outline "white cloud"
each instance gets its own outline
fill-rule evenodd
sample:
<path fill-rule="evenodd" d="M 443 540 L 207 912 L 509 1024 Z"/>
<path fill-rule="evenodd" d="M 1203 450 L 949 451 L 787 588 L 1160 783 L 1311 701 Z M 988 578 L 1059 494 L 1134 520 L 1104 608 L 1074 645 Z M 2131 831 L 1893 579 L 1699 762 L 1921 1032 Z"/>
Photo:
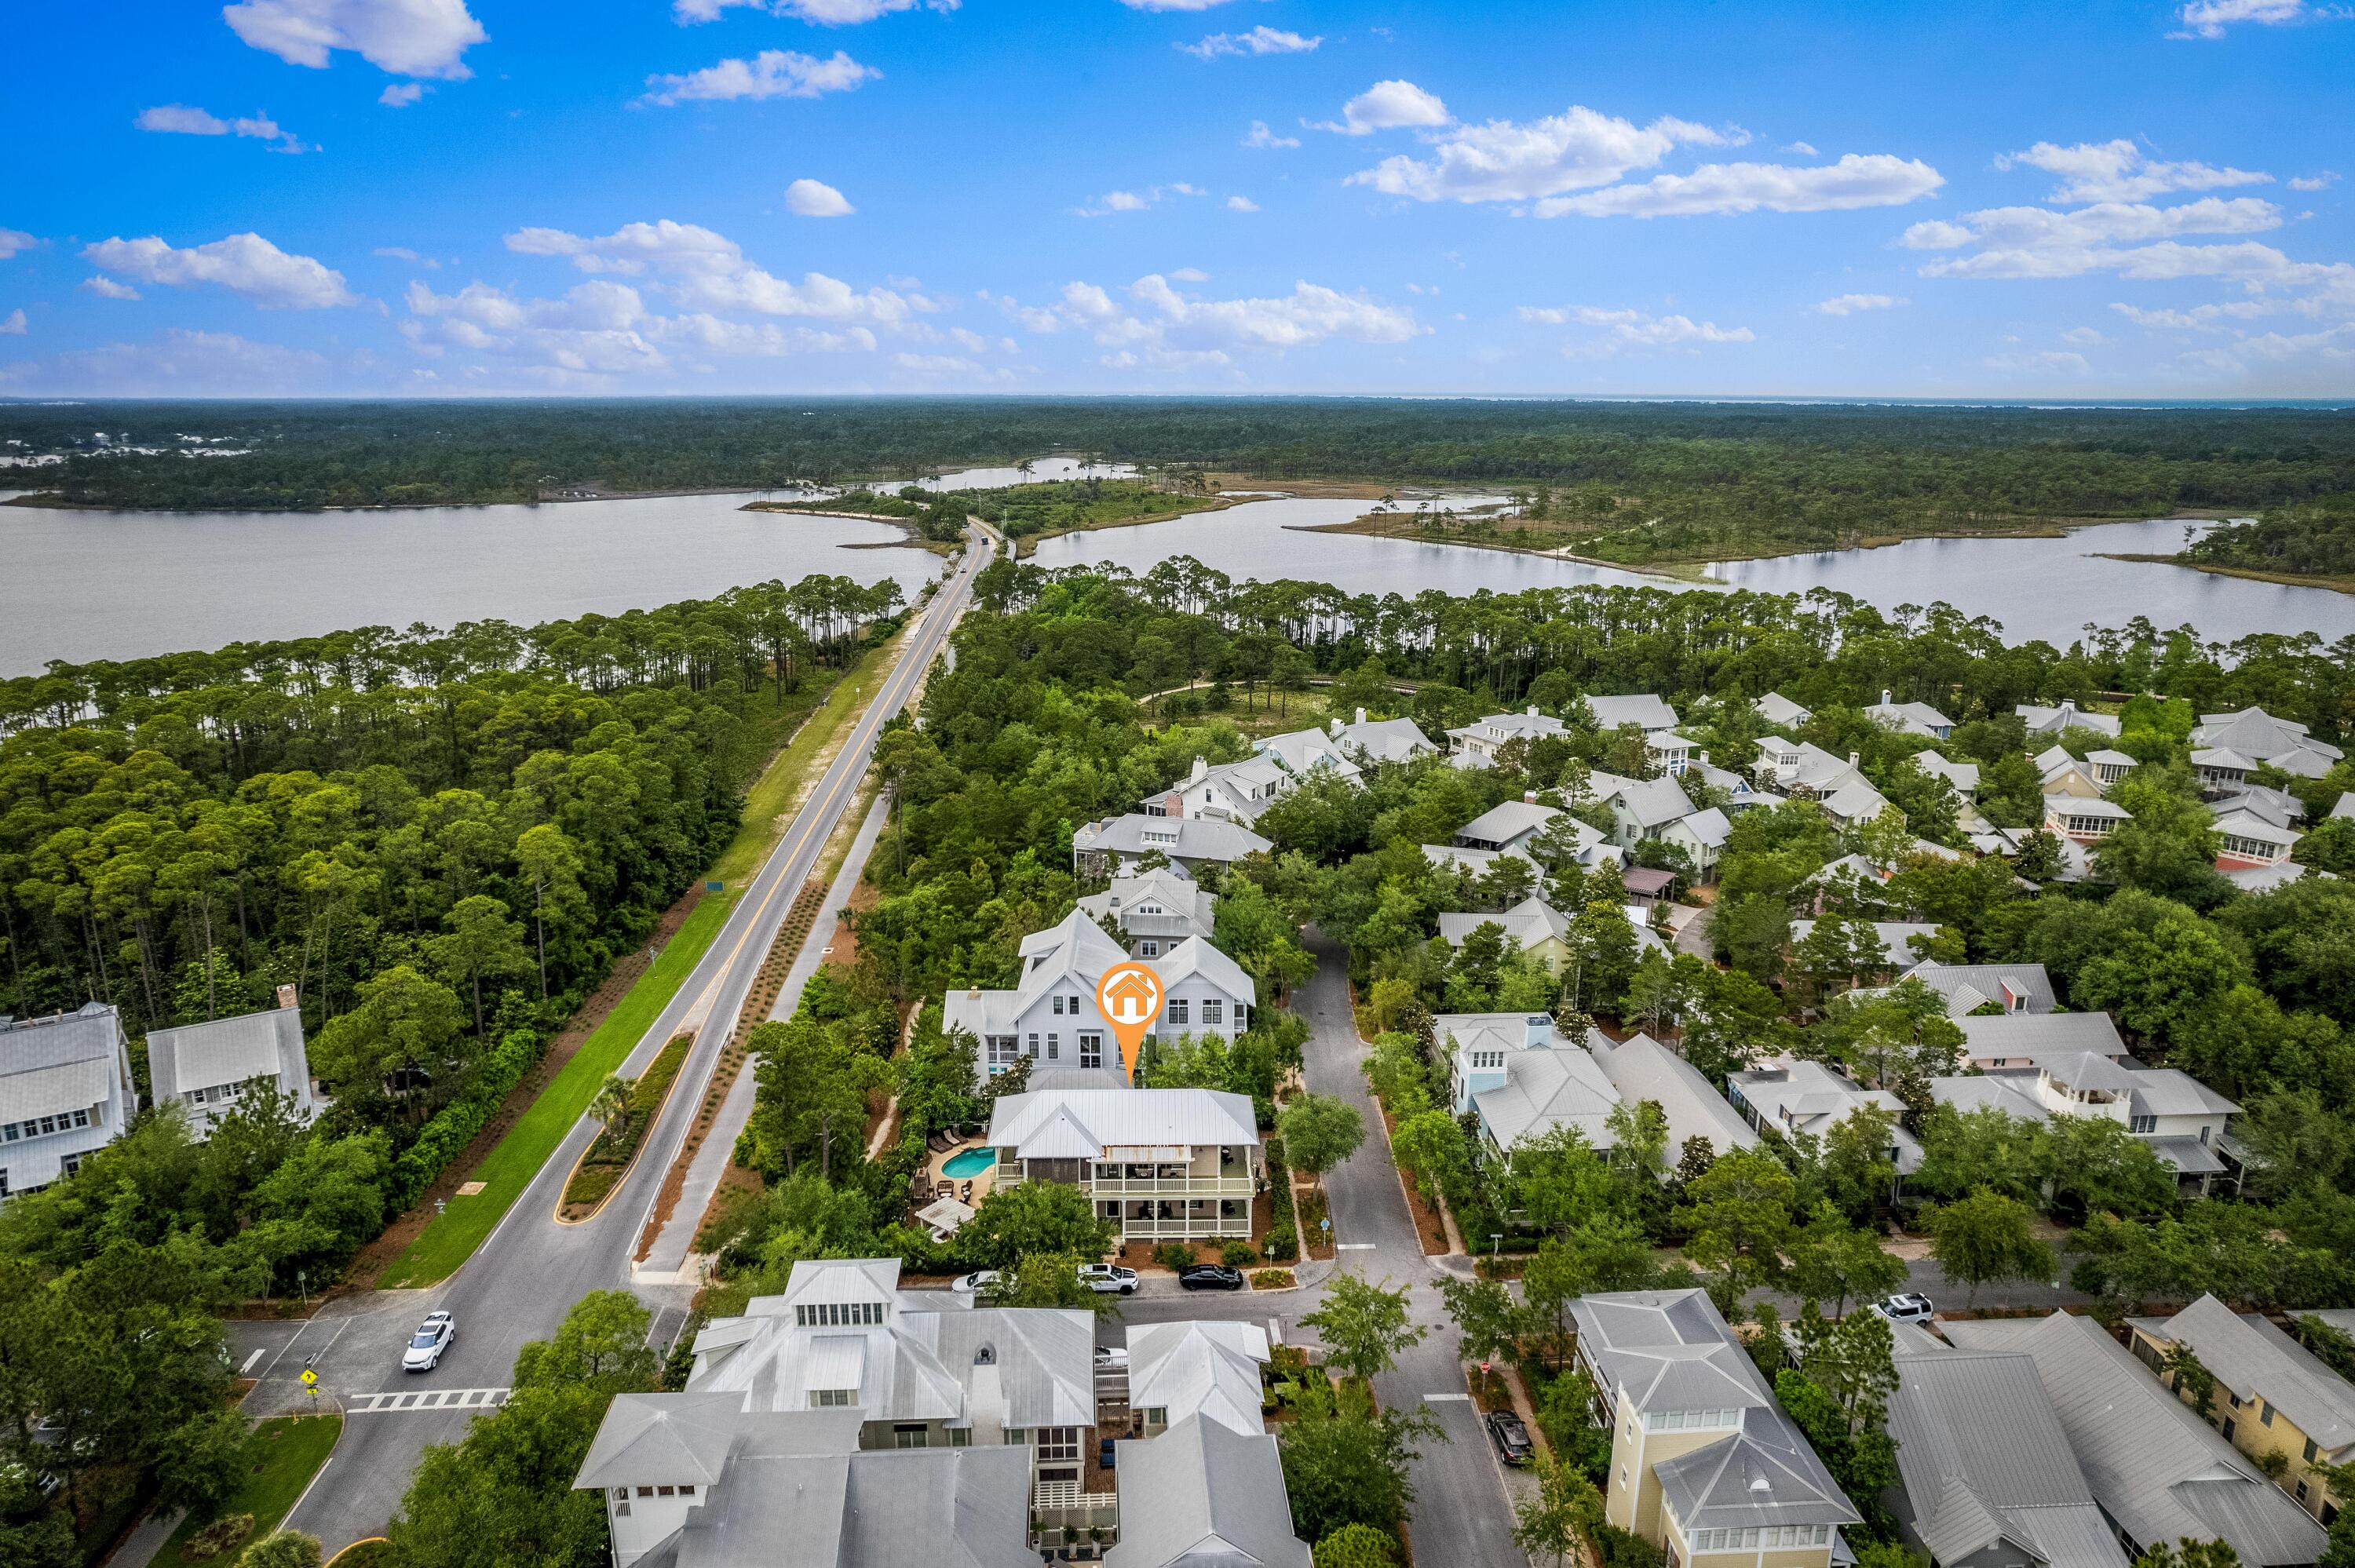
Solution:
<path fill-rule="evenodd" d="M 1249 213 L 1261 210 L 1258 205 L 1248 197 L 1239 195 L 1232 195 L 1228 197 L 1225 205 L 1229 210 Z"/>
<path fill-rule="evenodd" d="M 2229 26 L 2240 23 L 2271 26 L 2296 24 L 2345 14 L 2335 6 L 2308 6 L 2304 0 L 2190 0 L 2177 12 L 2183 29 L 2167 35 L 2176 38 L 2203 37 L 2211 39 L 2223 37 Z"/>
<path fill-rule="evenodd" d="M 1539 201 L 1532 209 L 1540 218 L 1572 215 L 1652 217 L 1743 213 L 1764 208 L 1783 212 L 1813 212 L 1900 205 L 1931 194 L 1944 184 L 1943 176 L 1927 164 L 1890 154 L 1847 154 L 1829 165 L 1801 167 L 1745 162 L 1702 165 L 1689 175 L 1659 175 L 1647 181 Z"/>
<path fill-rule="evenodd" d="M 378 101 L 380 105 L 398 108 L 410 106 L 419 101 L 428 90 L 422 83 L 410 82 L 389 85 L 379 93 Z"/>
<path fill-rule="evenodd" d="M 376 247 L 372 253 L 378 257 L 409 261 L 412 263 L 419 263 L 424 260 L 421 254 L 410 248 L 396 246 Z"/>
<path fill-rule="evenodd" d="M 2289 334 L 2272 333 L 2239 337 L 2228 344 L 2185 354 L 2182 361 L 2192 368 L 2243 377 L 2263 370 L 2270 382 L 2280 386 L 2285 372 L 2302 373 L 2304 381 L 2317 393 L 2335 396 L 2344 386 L 2350 368 L 2355 368 L 2355 323 L 2343 323 L 2310 333 Z"/>
<path fill-rule="evenodd" d="M 1811 157 L 1818 155 L 1817 147 L 1803 140 L 1797 140 L 1781 146 L 1781 151 Z"/>
<path fill-rule="evenodd" d="M 1901 241 L 1913 249 L 1954 250 L 1974 246 L 1970 254 L 1939 259 L 1920 269 L 1924 276 L 2055 278 L 2114 270 L 2131 276 L 2162 277 L 2277 270 L 2256 254 L 2286 265 L 2286 259 L 2266 246 L 2186 246 L 2174 241 L 2186 234 L 2251 234 L 2279 226 L 2279 208 L 2257 197 L 2208 197 L 2164 207 L 2144 203 L 2102 203 L 2064 212 L 2033 206 L 1994 208 L 1965 214 L 1959 223 L 1934 220 L 1909 228 Z"/>
<path fill-rule="evenodd" d="M 1223 3 L 1227 0 L 1122 0 L 1123 4 L 1132 9 L 1151 12 L 1202 12 Z"/>
<path fill-rule="evenodd" d="M 1072 209 L 1076 216 L 1092 217 L 1146 210 L 1156 205 L 1167 196 L 1201 196 L 1209 193 L 1189 182 L 1178 181 L 1148 187 L 1142 192 L 1122 189 L 1109 191 L 1096 200 L 1094 205 Z"/>
<path fill-rule="evenodd" d="M 1000 305 L 1034 332 L 1051 333 L 1067 326 L 1085 332 L 1100 345 L 1119 351 L 1103 361 L 1117 368 L 1145 364 L 1166 367 L 1229 363 L 1234 351 L 1284 352 L 1337 339 L 1370 343 L 1401 343 L 1425 331 L 1409 311 L 1301 281 L 1287 296 L 1213 301 L 1180 292 L 1172 283 L 1181 273 L 1142 277 L 1125 291 L 1131 303 L 1117 302 L 1103 286 L 1081 281 L 1068 283 L 1052 308 L 1027 308 L 1007 298 Z"/>
<path fill-rule="evenodd" d="M 2248 320 L 2272 313 L 2276 307 L 2260 300 L 2200 304 L 2188 311 L 2171 309 L 2144 310 L 2126 302 L 2113 302 L 2109 308 L 2137 324 L 2149 329 L 2184 330 L 2211 333 L 2222 331 L 2227 320 Z"/>
<path fill-rule="evenodd" d="M 1629 308 L 1522 306 L 1517 313 L 1521 320 L 1537 324 L 1601 327 L 1609 329 L 1603 336 L 1572 343 L 1568 352 L 1587 355 L 1607 355 L 1625 348 L 1668 348 L 1694 349 L 1696 345 L 1754 342 L 1755 334 L 1747 327 L 1722 328 L 1711 322 L 1696 322 L 1682 313 L 1658 317 Z"/>
<path fill-rule="evenodd" d="M 606 237 L 590 238 L 546 228 L 525 228 L 505 237 L 507 249 L 519 254 L 568 257 L 583 272 L 651 279 L 651 285 L 683 305 L 708 310 L 742 310 L 761 314 L 896 324 L 908 321 L 917 303 L 888 289 L 856 290 L 840 281 L 812 270 L 798 284 L 783 280 L 748 261 L 736 243 L 708 228 L 665 220 L 633 223 Z"/>
<path fill-rule="evenodd" d="M 674 0 L 673 17 L 683 26 L 717 20 L 725 9 L 741 6 L 762 10 L 772 15 L 820 26 L 844 26 L 863 24 L 893 13 L 921 8 L 948 13 L 959 8 L 960 0 Z"/>
<path fill-rule="evenodd" d="M 243 42 L 293 63 L 315 69 L 326 68 L 333 49 L 351 50 L 390 74 L 454 79 L 472 75 L 461 59 L 465 49 L 488 38 L 463 0 L 242 0 L 224 6 L 223 16 Z"/>
<path fill-rule="evenodd" d="M 319 354 L 254 342 L 232 334 L 171 329 L 148 344 L 116 343 L 62 354 L 21 377 L 27 383 L 59 394 L 137 396 L 196 393 L 215 396 L 261 396 L 326 389 L 325 378 L 334 367 Z"/>
<path fill-rule="evenodd" d="M 0 227 L 0 260 L 7 260 L 23 251 L 33 248 L 37 242 L 34 237 L 27 233 Z"/>
<path fill-rule="evenodd" d="M 1200 269 L 1187 267 L 1174 270 L 1166 275 L 1169 278 L 1178 281 L 1193 283 L 1209 281 L 1209 274 Z"/>
<path fill-rule="evenodd" d="M 2012 352 L 1987 357 L 1981 362 L 1986 367 L 2003 372 L 2036 375 L 2071 374 L 2083 376 L 2091 374 L 2091 366 L 2084 355 L 2073 352 L 2047 350 L 2031 352 Z"/>
<path fill-rule="evenodd" d="M 1436 140 L 1433 154 L 1427 161 L 1399 154 L 1348 177 L 1348 183 L 1366 185 L 1387 194 L 1427 201 L 1527 201 L 1569 190 L 1610 185 L 1632 170 L 1656 164 L 1679 143 L 1722 144 L 1729 137 L 1705 126 L 1665 116 L 1646 127 L 1575 104 L 1561 113 L 1525 123 L 1502 121 L 1456 127 Z"/>
<path fill-rule="evenodd" d="M 760 100 L 779 97 L 810 99 L 830 92 L 850 90 L 883 74 L 839 50 L 825 60 L 791 50 L 763 50 L 751 59 L 726 58 L 713 66 L 684 75 L 659 74 L 646 78 L 649 91 L 642 101 L 666 106 L 691 101 Z"/>
<path fill-rule="evenodd" d="M 2006 171 L 2019 164 L 2058 175 L 2062 180 L 2047 199 L 2053 202 L 2134 202 L 2176 190 L 2202 190 L 2272 182 L 2271 175 L 2229 167 L 2220 168 L 2200 162 L 2163 162 L 2148 159 L 2133 141 L 2121 138 L 2100 143 L 2084 143 L 2066 147 L 2041 141 L 2024 152 L 1997 156 L 1995 165 Z"/>
<path fill-rule="evenodd" d="M 180 104 L 166 104 L 144 109 L 134 120 L 135 127 L 145 132 L 209 136 L 234 135 L 282 144 L 273 150 L 298 154 L 307 150 L 297 137 L 265 116 L 244 117 L 227 122 L 202 109 Z"/>
<path fill-rule="evenodd" d="M 1851 292 L 1823 301 L 1811 308 L 1817 313 L 1832 316 L 1845 316 L 1858 313 L 1895 308 L 1908 302 L 1904 298 L 1882 293 Z"/>
<path fill-rule="evenodd" d="M 2079 326 L 2062 334 L 2063 342 L 2081 346 L 2092 346 L 2105 344 L 2108 340 L 2100 331 L 2090 326 Z"/>
<path fill-rule="evenodd" d="M 26 313 L 20 308 L 13 310 L 5 318 L 0 318 L 0 334 L 12 335 L 26 335 L 28 326 Z"/>
<path fill-rule="evenodd" d="M 2326 172 L 2320 175 L 2291 178 L 2286 183 L 2289 189 L 2304 193 L 2320 191 L 2334 184 L 2338 177 L 2336 172 Z"/>
<path fill-rule="evenodd" d="M 85 247 L 81 258 L 104 270 L 154 284 L 182 286 L 203 282 L 217 283 L 264 308 L 308 309 L 357 304 L 360 302 L 346 287 L 344 276 L 310 257 L 287 253 L 259 235 L 248 232 L 192 248 L 176 249 L 157 236 L 128 240 L 116 238 Z"/>
<path fill-rule="evenodd" d="M 788 210 L 799 217 L 830 217 L 852 215 L 856 209 L 848 200 L 835 187 L 812 178 L 804 177 L 794 180 L 787 188 L 785 201 Z"/>
<path fill-rule="evenodd" d="M 1301 143 L 1298 138 L 1274 134 L 1263 121 L 1253 120 L 1250 131 L 1241 143 L 1243 147 L 1258 149 L 1297 148 Z"/>
<path fill-rule="evenodd" d="M 1230 55 L 1259 56 L 1311 52 L 1324 41 L 1321 35 L 1309 37 L 1261 25 L 1242 34 L 1220 33 L 1209 35 L 1194 44 L 1178 43 L 1172 47 L 1205 61 Z"/>
<path fill-rule="evenodd" d="M 135 301 L 143 297 L 136 289 L 103 275 L 92 275 L 82 281 L 79 287 L 100 297 L 122 301 Z"/>
<path fill-rule="evenodd" d="M 1441 99 L 1409 81 L 1395 79 L 1380 81 L 1344 105 L 1341 122 L 1322 122 L 1313 127 L 1355 137 L 1391 128 L 1433 128 L 1449 125 L 1453 121 Z"/>

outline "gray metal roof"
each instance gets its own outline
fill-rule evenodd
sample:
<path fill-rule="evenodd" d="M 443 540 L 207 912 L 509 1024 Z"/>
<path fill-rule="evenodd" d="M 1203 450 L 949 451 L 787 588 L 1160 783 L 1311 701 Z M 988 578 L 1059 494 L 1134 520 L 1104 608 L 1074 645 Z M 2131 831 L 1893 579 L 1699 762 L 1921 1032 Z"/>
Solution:
<path fill-rule="evenodd" d="M 1272 1358 L 1269 1338 L 1264 1327 L 1244 1321 L 1193 1320 L 1137 1325 L 1129 1330 L 1129 1405 L 1135 1410 L 1165 1410 L 1164 1421 L 1172 1426 L 1196 1414 L 1249 1436 L 1263 1434 L 1261 1367 Z"/>
<path fill-rule="evenodd" d="M 2043 1319 L 1948 1322 L 1941 1326 L 1960 1348 L 2021 1351 L 2030 1356 L 2095 1499 L 2127 1536 L 2140 1546 L 2192 1538 L 2223 1539 L 2245 1563 L 2277 1568 L 2315 1563 L 2326 1540 L 2320 1525 L 2090 1319 L 2058 1312 Z"/>
<path fill-rule="evenodd" d="M 985 1143 L 996 1149 L 1015 1149 L 1020 1158 L 1103 1158 L 1107 1148 L 1187 1148 L 1256 1144 L 1259 1138 L 1252 1102 L 1247 1096 L 1197 1088 L 1167 1089 L 1125 1088 L 1103 1090 L 1032 1091 L 1002 1097 L 995 1102 Z"/>
<path fill-rule="evenodd" d="M 1599 728 L 1609 729 L 1625 724 L 1635 724 L 1648 733 L 1675 727 L 1679 720 L 1672 705 L 1654 693 L 1616 695 L 1587 695 L 1582 699 Z"/>
<path fill-rule="evenodd" d="M 2024 1057 L 2033 1059 L 2066 1053 L 2093 1052 L 2115 1060 L 2130 1053 L 2106 1012 L 2061 1013 L 2030 1012 L 1976 1017 L 1966 1016 L 1955 1020 L 1966 1038 L 1966 1054 L 1973 1060 L 1998 1061 Z M 1958 973 L 1957 969 L 1947 969 L 1943 973 Z"/>
<path fill-rule="evenodd" d="M 1460 841 L 1473 841 L 1478 845 L 1502 845 L 1543 828 L 1561 812 L 1559 808 L 1516 800 L 1504 801 L 1459 827 L 1455 836 Z"/>
<path fill-rule="evenodd" d="M 2051 1568 L 2124 1568 L 2126 1558 L 2105 1526 L 2032 1361 L 2024 1354 L 1950 1351 L 1900 1356 L 1895 1363 L 1900 1382 L 1889 1403 L 1889 1427 L 1922 1543 L 1939 1563 L 1955 1563 L 2005 1538 L 2032 1552 Z"/>
<path fill-rule="evenodd" d="M 92 1002 L 71 1013 L 0 1022 L 0 1124 L 78 1109 L 88 1109 L 108 1100 L 112 1078 L 128 1097 L 129 1064 L 118 1014 L 112 1006 Z"/>
<path fill-rule="evenodd" d="M 2002 1000 L 2006 985 L 2028 998 L 2024 1012 L 2050 1013 L 2055 1006 L 2055 996 L 2048 973 L 2041 963 L 2026 963 L 1946 965 L 1931 960 L 1915 966 L 1902 978 L 1919 980 L 1953 1001 L 1965 988 L 1977 993 L 1972 1007 L 1986 1000 Z"/>
<path fill-rule="evenodd" d="M 1671 1151 L 1679 1150 L 1689 1139 L 1705 1138 L 1718 1152 L 1757 1146 L 1760 1136 L 1710 1082 L 1684 1058 L 1643 1033 L 1615 1044 L 1596 1031 L 1588 1032 L 1587 1049 L 1627 1104 L 1647 1101 L 1659 1105 L 1668 1122 Z"/>
<path fill-rule="evenodd" d="M 1627 780 L 1604 794 L 1605 801 L 1625 813 L 1641 828 L 1649 831 L 1693 814 L 1694 807 L 1674 778 L 1664 778 Z"/>
<path fill-rule="evenodd" d="M 576 1489 L 645 1484 L 710 1485 L 720 1478 L 737 1435 L 741 1401 L 733 1393 L 624 1393 L 617 1394 L 609 1406 L 575 1482 Z M 855 1412 L 835 1410 L 822 1413 L 847 1431 L 849 1443 L 855 1446 L 859 1417 Z"/>
<path fill-rule="evenodd" d="M 1310 1568 L 1311 1549 L 1295 1535 L 1281 1464 L 1273 1436 L 1242 1434 L 1197 1415 L 1178 1423 L 1153 1439 L 1123 1441 L 1117 1450 L 1122 1541 L 1105 1554 L 1106 1568 Z"/>
<path fill-rule="evenodd" d="M 1775 691 L 1772 691 L 1753 700 L 1753 707 L 1768 724 L 1780 726 L 1804 724 L 1813 715 L 1811 710 Z"/>
<path fill-rule="evenodd" d="M 304 1096 L 308 1086 L 307 1058 L 300 1009 L 289 1006 L 151 1032 L 146 1036 L 152 1093 L 160 1100 L 196 1090 L 268 1077 L 290 1093 Z"/>
<path fill-rule="evenodd" d="M 1075 849 L 1103 851 L 1135 859 L 1156 850 L 1174 861 L 1207 860 L 1230 863 L 1272 848 L 1272 842 L 1240 825 L 1219 819 L 1179 819 L 1129 813 L 1083 827 L 1075 837 Z M 1174 842 L 1155 842 L 1146 835 L 1174 833 Z"/>
<path fill-rule="evenodd" d="M 2189 1345 L 2218 1382 L 2246 1401 L 2260 1397 L 2279 1409 L 2328 1456 L 2355 1443 L 2355 1387 L 2264 1317 L 2234 1313 L 2211 1293 L 2205 1295 L 2169 1319 L 2136 1319 L 2136 1326 L 2155 1339 Z"/>
<path fill-rule="evenodd" d="M 1571 918 L 1534 895 L 1502 913 L 1442 913 L 1438 918 L 1440 937 L 1453 946 L 1458 946 L 1482 925 L 1494 923 L 1501 927 L 1507 938 L 1525 948 L 1533 948 L 1549 938 L 1567 940 Z"/>
<path fill-rule="evenodd" d="M 1976 1074 L 1933 1077 L 1927 1081 L 1934 1100 L 1962 1112 L 1989 1107 L 2023 1120 L 2041 1122 L 2049 1118 L 2050 1111 L 2019 1085 L 2021 1075 L 1994 1074 Z"/>
<path fill-rule="evenodd" d="M 1616 1142 L 1607 1128 L 1608 1115 L 1621 1104 L 1618 1091 L 1588 1054 L 1575 1045 L 1564 1044 L 1554 1047 L 1510 1051 L 1505 1057 L 1506 1084 L 1473 1096 L 1480 1118 L 1500 1147 L 1508 1150 L 1524 1139 L 1541 1136 L 1563 1125 L 1577 1128 L 1592 1148 L 1605 1149 Z"/>

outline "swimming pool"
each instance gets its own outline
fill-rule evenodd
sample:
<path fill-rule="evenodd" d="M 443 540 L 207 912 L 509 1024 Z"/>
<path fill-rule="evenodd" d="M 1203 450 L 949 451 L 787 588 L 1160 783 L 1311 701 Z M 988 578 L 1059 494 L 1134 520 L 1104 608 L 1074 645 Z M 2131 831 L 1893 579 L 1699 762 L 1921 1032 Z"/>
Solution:
<path fill-rule="evenodd" d="M 963 1150 L 950 1157 L 942 1167 L 943 1175 L 950 1178 L 969 1178 L 991 1170 L 996 1161 L 994 1150 L 986 1147 Z"/>

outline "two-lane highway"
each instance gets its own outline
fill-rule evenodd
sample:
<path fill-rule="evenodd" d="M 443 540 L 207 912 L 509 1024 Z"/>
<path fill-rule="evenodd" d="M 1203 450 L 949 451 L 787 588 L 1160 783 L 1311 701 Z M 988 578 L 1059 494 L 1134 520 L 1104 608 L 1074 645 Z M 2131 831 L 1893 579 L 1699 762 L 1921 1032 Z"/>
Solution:
<path fill-rule="evenodd" d="M 634 1049 L 622 1070 L 635 1074 L 684 1023 L 699 1022 L 697 1042 L 641 1160 L 597 1217 L 578 1225 L 557 1224 L 553 1213 L 564 1179 L 595 1128 L 586 1118 L 577 1125 L 469 1262 L 451 1279 L 431 1289 L 369 1293 L 333 1302 L 288 1345 L 282 1329 L 233 1327 L 233 1351 L 240 1361 L 266 1347 L 248 1408 L 261 1414 L 308 1404 L 297 1379 L 307 1361 L 317 1368 L 323 1395 L 348 1411 L 346 1429 L 329 1465 L 288 1524 L 320 1536 L 327 1552 L 382 1531 L 426 1444 L 456 1441 L 471 1415 L 503 1397 L 519 1346 L 551 1334 L 571 1305 L 590 1290 L 631 1287 L 632 1259 L 665 1177 L 680 1152 L 715 1065 L 784 917 L 853 800 L 883 725 L 907 706 L 970 600 L 975 577 L 1003 546 L 1003 539 L 977 524 L 966 551 L 908 632 L 908 642 L 692 975 Z M 400 1348 L 424 1313 L 439 1308 L 454 1313 L 460 1334 L 434 1372 L 405 1375 L 400 1369 Z M 638 1289 L 663 1324 L 674 1326 L 691 1287 L 666 1284 Z M 700 1217 L 681 1208 L 672 1224 L 692 1228 Z M 437 1399 L 400 1397 L 449 1390 Z"/>

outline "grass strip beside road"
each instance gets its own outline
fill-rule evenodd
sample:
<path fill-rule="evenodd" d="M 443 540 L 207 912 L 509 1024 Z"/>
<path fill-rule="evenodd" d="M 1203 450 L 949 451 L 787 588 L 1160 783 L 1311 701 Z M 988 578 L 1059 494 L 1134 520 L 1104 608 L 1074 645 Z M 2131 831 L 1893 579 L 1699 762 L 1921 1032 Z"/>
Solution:
<path fill-rule="evenodd" d="M 818 758 L 846 729 L 880 683 L 907 633 L 903 632 L 857 660 L 748 791 L 741 829 L 709 872 L 726 888 L 701 899 L 655 960 L 468 1179 L 485 1183 L 478 1194 L 453 1197 L 378 1281 L 380 1288 L 417 1287 L 436 1284 L 456 1271 L 496 1226 L 587 1109 L 605 1078 L 621 1065 L 700 962 L 745 887 L 781 835 L 780 817 L 791 807 L 806 777 L 814 778 Z M 713 1020 L 710 1026 L 730 1028 L 734 1020 Z"/>
<path fill-rule="evenodd" d="M 485 1239 L 585 1112 L 608 1075 L 616 1072 L 696 968 L 724 925 L 740 890 L 732 888 L 700 900 L 668 944 L 620 1002 L 468 1178 L 485 1184 L 476 1194 L 454 1196 L 379 1280 L 379 1288 L 414 1287 L 436 1284 L 455 1271 Z"/>
<path fill-rule="evenodd" d="M 212 1557 L 192 1556 L 186 1550 L 200 1531 L 192 1520 L 185 1519 L 153 1561 L 157 1568 L 195 1568 L 198 1563 L 232 1564 L 246 1544 L 277 1529 L 331 1454 L 345 1423 L 339 1414 L 315 1416 L 279 1417 L 262 1422 L 250 1436 L 246 1454 L 251 1467 L 220 1512 L 220 1519 L 250 1514 L 254 1523 L 248 1536 Z"/>

